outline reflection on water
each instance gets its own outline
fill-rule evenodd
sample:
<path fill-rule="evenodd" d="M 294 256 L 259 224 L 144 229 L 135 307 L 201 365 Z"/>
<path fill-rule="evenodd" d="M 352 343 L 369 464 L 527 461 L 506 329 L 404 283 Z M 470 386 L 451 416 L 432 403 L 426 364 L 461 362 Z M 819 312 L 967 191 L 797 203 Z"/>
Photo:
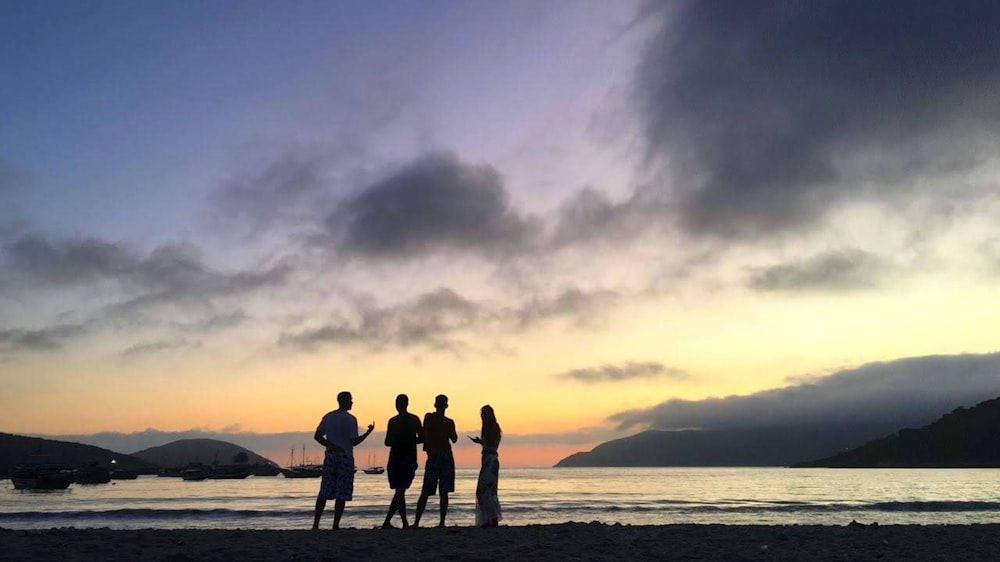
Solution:
<path fill-rule="evenodd" d="M 844 524 L 852 520 L 885 523 L 975 523 L 1000 522 L 1000 469 L 878 469 L 852 470 L 761 468 L 541 468 L 537 469 L 501 469 L 500 497 L 504 512 L 504 525 L 521 525 L 575 521 L 633 524 L 698 523 L 752 524 Z M 189 482 L 174 478 L 143 477 L 137 480 L 98 485 L 73 485 L 69 490 L 43 493 L 15 491 L 9 480 L 0 482 L 0 527 L 29 528 L 65 526 L 127 528 L 241 528 L 306 529 L 311 523 L 311 512 L 319 480 L 273 477 Z M 355 501 L 349 503 L 342 525 L 369 529 L 380 523 L 391 497 L 385 476 L 357 474 L 355 481 Z M 459 469 L 449 511 L 449 524 L 471 526 L 477 469 Z M 420 472 L 407 497 L 411 518 L 421 479 Z M 425 520 L 437 520 L 437 498 L 431 498 Z M 323 523 L 332 523 L 332 511 Z"/>

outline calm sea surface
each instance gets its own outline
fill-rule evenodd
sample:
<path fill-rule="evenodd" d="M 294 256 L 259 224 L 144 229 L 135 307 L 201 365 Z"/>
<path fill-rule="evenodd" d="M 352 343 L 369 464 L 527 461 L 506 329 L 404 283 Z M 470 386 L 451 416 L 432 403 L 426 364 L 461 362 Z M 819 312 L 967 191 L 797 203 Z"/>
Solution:
<path fill-rule="evenodd" d="M 1000 522 L 1000 470 L 980 469 L 896 469 L 846 470 L 763 468 L 532 468 L 501 469 L 500 495 L 505 525 L 595 521 L 628 524 L 705 523 L 740 524 L 845 524 L 853 519 L 867 523 L 971 523 Z M 0 528 L 103 527 L 122 529 L 145 528 L 308 529 L 319 479 L 286 479 L 279 477 L 251 477 L 245 480 L 188 482 L 177 478 L 147 477 L 101 485 L 73 485 L 64 492 L 27 492 L 15 490 L 9 480 L 0 481 Z M 356 474 L 354 500 L 348 504 L 342 526 L 370 528 L 380 524 L 391 496 L 385 475 Z M 459 469 L 449 512 L 450 525 L 472 525 L 477 469 Z M 437 524 L 437 499 L 430 499 L 424 523 Z M 407 496 L 410 521 L 422 472 L 418 472 L 415 485 Z M 323 525 L 332 524 L 331 501 Z"/>

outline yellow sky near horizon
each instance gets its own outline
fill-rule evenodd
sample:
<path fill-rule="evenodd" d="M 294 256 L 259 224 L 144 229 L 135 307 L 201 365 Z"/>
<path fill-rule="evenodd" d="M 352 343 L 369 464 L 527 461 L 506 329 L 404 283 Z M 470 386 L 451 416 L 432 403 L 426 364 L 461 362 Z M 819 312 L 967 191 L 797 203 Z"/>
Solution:
<path fill-rule="evenodd" d="M 0 426 L 4 431 L 47 434 L 117 431 L 212 429 L 233 428 L 261 433 L 311 430 L 323 413 L 336 407 L 335 394 L 346 389 L 355 395 L 355 413 L 362 427 L 373 420 L 380 429 L 394 413 L 393 400 L 398 392 L 409 394 L 413 413 L 430 411 L 436 393 L 450 395 L 450 414 L 461 428 L 478 428 L 478 408 L 486 402 L 494 406 L 507 434 L 555 434 L 606 425 L 607 416 L 624 410 L 649 407 L 671 398 L 697 399 L 755 392 L 787 385 L 786 376 L 823 374 L 864 363 L 931 354 L 982 353 L 996 350 L 993 326 L 1000 313 L 1000 289 L 985 283 L 946 286 L 923 285 L 869 293 L 783 297 L 725 291 L 691 303 L 668 298 L 635 302 L 616 310 L 600 329 L 569 329 L 556 321 L 504 340 L 515 353 L 469 355 L 343 352 L 330 347 L 310 354 L 254 353 L 248 358 L 245 343 L 125 363 L 93 349 L 75 349 L 65 357 L 39 356 L 3 365 L 5 386 Z M 688 372 L 686 381 L 668 378 L 587 384 L 554 376 L 572 369 L 628 361 L 656 361 Z M 543 453 L 544 447 L 527 447 L 515 456 L 523 464 L 549 463 L 557 452 L 584 447 L 549 445 L 552 454 Z"/>

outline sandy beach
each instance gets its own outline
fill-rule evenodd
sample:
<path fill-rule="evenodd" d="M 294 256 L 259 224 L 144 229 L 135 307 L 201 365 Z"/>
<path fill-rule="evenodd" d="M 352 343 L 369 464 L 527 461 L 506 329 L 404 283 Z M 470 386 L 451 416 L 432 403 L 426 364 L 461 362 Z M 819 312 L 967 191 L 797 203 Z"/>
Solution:
<path fill-rule="evenodd" d="M 236 560 L 246 561 L 405 560 L 838 560 L 994 560 L 1000 550 L 1000 525 L 766 526 L 685 525 L 643 526 L 568 523 L 564 524 L 482 529 L 461 527 L 408 530 L 273 531 L 209 530 L 112 530 L 98 529 L 0 530 L 0 559 L 50 561 L 101 560 L 211 561 Z"/>

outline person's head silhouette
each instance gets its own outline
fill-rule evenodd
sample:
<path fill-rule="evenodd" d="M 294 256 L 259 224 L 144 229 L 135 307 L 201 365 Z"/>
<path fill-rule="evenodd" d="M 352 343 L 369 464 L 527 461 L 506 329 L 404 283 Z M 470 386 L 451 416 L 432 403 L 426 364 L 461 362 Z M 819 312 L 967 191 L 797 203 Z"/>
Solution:
<path fill-rule="evenodd" d="M 437 412 L 442 413 L 447 409 L 448 405 L 448 396 L 441 394 L 436 396 L 434 405 Z"/>
<path fill-rule="evenodd" d="M 398 413 L 402 414 L 407 412 L 408 402 L 408 396 L 404 394 L 400 394 L 396 397 L 395 404 Z"/>
<path fill-rule="evenodd" d="M 343 391 L 337 394 L 337 399 L 340 409 L 345 410 L 350 410 L 353 405 L 353 401 L 351 393 L 346 391 Z"/>
<path fill-rule="evenodd" d="M 496 418 L 495 413 L 491 405 L 484 405 L 481 409 L 481 418 L 484 424 L 496 424 Z"/>

